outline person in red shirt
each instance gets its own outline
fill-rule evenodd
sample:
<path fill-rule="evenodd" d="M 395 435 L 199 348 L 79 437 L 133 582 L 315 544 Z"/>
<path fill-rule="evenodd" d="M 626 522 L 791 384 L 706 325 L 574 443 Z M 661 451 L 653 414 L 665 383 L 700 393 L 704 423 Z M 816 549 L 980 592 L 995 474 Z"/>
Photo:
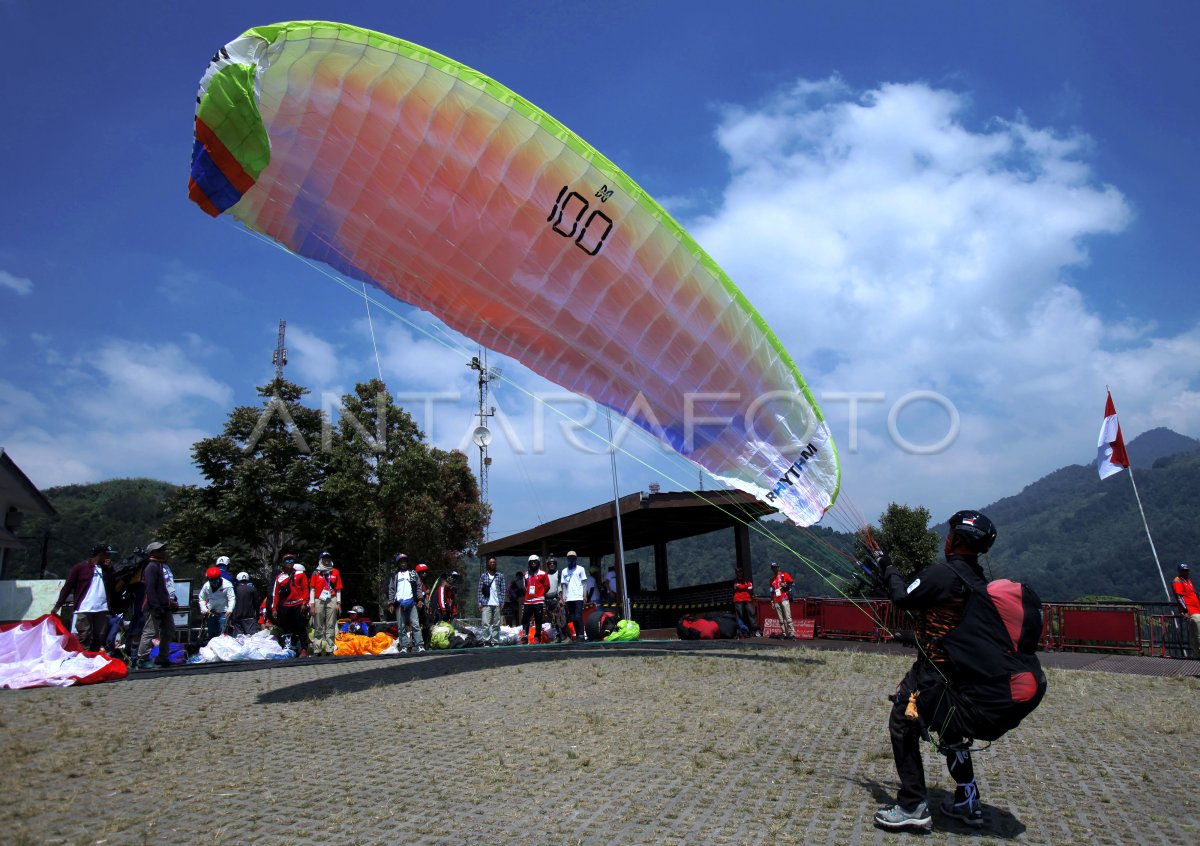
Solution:
<path fill-rule="evenodd" d="M 284 645 L 299 646 L 298 657 L 307 657 L 308 652 L 307 617 L 307 604 L 309 589 L 305 566 L 297 561 L 294 555 L 287 554 L 283 560 L 283 569 L 278 576 L 273 587 L 272 602 L 272 614 L 285 639 Z"/>
<path fill-rule="evenodd" d="M 1187 618 L 1192 655 L 1194 659 L 1200 658 L 1200 602 L 1190 576 L 1190 565 L 1185 562 L 1178 564 L 1176 577 L 1173 581 L 1173 590 L 1177 597 L 1180 606 L 1180 610 Z"/>
<path fill-rule="evenodd" d="M 739 629 L 739 636 L 752 636 L 760 633 L 757 626 L 756 613 L 753 598 L 753 585 L 751 579 L 746 577 L 743 568 L 737 567 L 735 573 L 733 601 Z"/>
<path fill-rule="evenodd" d="M 773 607 L 780 622 L 784 639 L 794 639 L 794 633 L 791 608 L 791 587 L 794 579 L 776 563 L 772 562 L 770 566 L 772 570 L 772 578 L 770 584 Z"/>
<path fill-rule="evenodd" d="M 550 587 L 549 575 L 540 571 L 540 558 L 536 555 L 531 555 L 528 560 L 528 574 L 525 580 L 524 607 L 522 623 L 522 628 L 528 632 L 528 644 L 537 643 L 544 623 L 545 597 Z M 531 627 L 531 621 L 536 620 L 536 629 Z"/>
<path fill-rule="evenodd" d="M 312 647 L 312 655 L 334 654 L 336 646 L 337 621 L 341 611 L 342 579 L 339 571 L 334 567 L 331 553 L 322 552 L 315 572 L 309 582 L 308 609 L 313 618 L 314 640 Z"/>

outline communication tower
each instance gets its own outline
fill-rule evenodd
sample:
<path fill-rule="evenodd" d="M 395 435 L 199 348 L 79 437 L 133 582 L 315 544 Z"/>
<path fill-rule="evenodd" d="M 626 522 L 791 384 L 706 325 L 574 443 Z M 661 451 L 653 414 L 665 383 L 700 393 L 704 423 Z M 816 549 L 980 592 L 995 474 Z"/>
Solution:
<path fill-rule="evenodd" d="M 488 447 L 492 439 L 492 434 L 487 425 L 487 418 L 494 416 L 496 411 L 494 406 L 488 406 L 488 386 L 491 381 L 499 379 L 502 371 L 497 367 L 488 368 L 485 348 L 479 347 L 479 354 L 471 359 L 467 366 L 478 373 L 479 404 L 477 413 L 478 425 L 473 431 L 472 438 L 479 450 L 479 477 L 480 499 L 485 505 L 488 501 L 488 475 L 492 460 L 488 453 Z M 484 526 L 484 539 L 488 540 L 489 526 Z"/>
<path fill-rule="evenodd" d="M 279 322 L 277 344 L 273 356 L 273 363 L 275 367 L 275 376 L 276 380 L 283 380 L 284 367 L 287 363 L 287 350 L 285 347 L 285 339 L 286 321 L 282 318 Z"/>

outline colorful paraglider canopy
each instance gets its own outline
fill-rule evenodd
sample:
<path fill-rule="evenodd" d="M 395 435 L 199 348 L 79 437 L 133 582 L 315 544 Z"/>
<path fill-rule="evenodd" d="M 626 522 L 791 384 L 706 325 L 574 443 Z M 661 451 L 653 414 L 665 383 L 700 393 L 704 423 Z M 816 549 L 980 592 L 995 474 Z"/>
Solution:
<path fill-rule="evenodd" d="M 555 119 L 489 77 L 416 44 L 344 24 L 302 21 L 253 28 L 215 53 L 200 84 L 189 195 L 208 215 L 228 215 L 289 249 L 438 317 L 456 331 L 567 388 L 624 414 L 722 482 L 762 498 L 802 525 L 815 523 L 836 500 L 840 475 L 836 449 L 820 410 L 787 351 L 731 280 L 668 213 L 619 168 Z"/>

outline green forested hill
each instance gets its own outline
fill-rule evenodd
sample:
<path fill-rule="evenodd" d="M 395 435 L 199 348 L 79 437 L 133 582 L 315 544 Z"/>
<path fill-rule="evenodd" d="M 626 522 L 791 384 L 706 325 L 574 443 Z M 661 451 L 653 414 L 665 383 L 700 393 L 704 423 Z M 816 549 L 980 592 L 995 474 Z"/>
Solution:
<path fill-rule="evenodd" d="M 43 544 L 46 552 L 45 568 L 50 577 L 63 578 L 73 564 L 85 558 L 93 544 L 104 542 L 116 548 L 119 557 L 147 544 L 164 521 L 163 500 L 176 489 L 175 485 L 151 479 L 118 479 L 98 483 L 47 488 L 43 492 L 59 513 L 55 519 L 28 519 L 17 532 L 27 546 L 11 558 L 5 578 L 39 578 L 42 574 Z"/>
<path fill-rule="evenodd" d="M 1015 495 L 983 508 L 998 526 L 998 539 L 990 560 L 995 575 L 1017 578 L 1032 584 L 1046 600 L 1064 600 L 1086 595 L 1120 596 L 1136 600 L 1165 601 L 1165 597 L 1127 471 L 1101 481 L 1093 465 L 1061 468 Z M 1200 550 L 1200 452 L 1194 451 L 1158 458 L 1150 466 L 1134 464 L 1136 483 L 1168 585 L 1179 561 L 1195 561 Z M 1131 443 L 1131 459 L 1138 461 Z"/>

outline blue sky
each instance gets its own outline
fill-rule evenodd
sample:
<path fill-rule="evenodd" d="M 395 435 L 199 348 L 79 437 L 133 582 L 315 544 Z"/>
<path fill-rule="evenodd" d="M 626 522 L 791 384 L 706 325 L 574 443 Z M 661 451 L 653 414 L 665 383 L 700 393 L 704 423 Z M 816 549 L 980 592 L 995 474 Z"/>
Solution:
<path fill-rule="evenodd" d="M 685 224 L 772 323 L 825 408 L 841 450 L 847 502 L 871 517 L 892 501 L 927 505 L 939 517 L 1009 495 L 1053 468 L 1091 459 L 1108 383 L 1129 435 L 1160 425 L 1200 436 L 1200 301 L 1193 278 L 1200 263 L 1200 171 L 1194 159 L 1200 69 L 1184 45 L 1200 19 L 1194 4 L 756 3 L 438 4 L 390 2 L 82 5 L 67 18 L 56 4 L 0 3 L 8 43 L 3 86 L 5 196 L 0 221 L 0 443 L 41 487 L 135 475 L 196 482 L 189 445 L 219 430 L 231 406 L 255 401 L 254 386 L 269 380 L 277 320 L 289 321 L 290 377 L 330 397 L 377 372 L 362 301 L 297 260 L 196 209 L 185 197 L 195 91 L 210 55 L 250 26 L 287 19 L 336 18 L 423 44 L 489 74 L 551 113 L 616 162 Z M 495 537 L 589 506 L 612 494 L 607 455 L 577 448 L 548 416 L 543 438 L 529 392 L 552 396 L 558 389 L 510 361 L 493 400 L 503 409 L 491 476 Z M 433 404 L 429 436 L 442 447 L 458 447 L 473 423 L 474 388 L 464 349 L 447 348 L 430 320 L 392 301 L 399 318 L 375 312 L 384 376 L 395 393 L 457 395 Z M 618 460 L 622 491 L 692 486 L 697 472 L 631 436 Z M 558 408 L 578 415 L 584 406 L 560 398 Z M 849 395 L 862 397 L 852 428 Z M 945 401 L 910 399 L 923 390 Z"/>

